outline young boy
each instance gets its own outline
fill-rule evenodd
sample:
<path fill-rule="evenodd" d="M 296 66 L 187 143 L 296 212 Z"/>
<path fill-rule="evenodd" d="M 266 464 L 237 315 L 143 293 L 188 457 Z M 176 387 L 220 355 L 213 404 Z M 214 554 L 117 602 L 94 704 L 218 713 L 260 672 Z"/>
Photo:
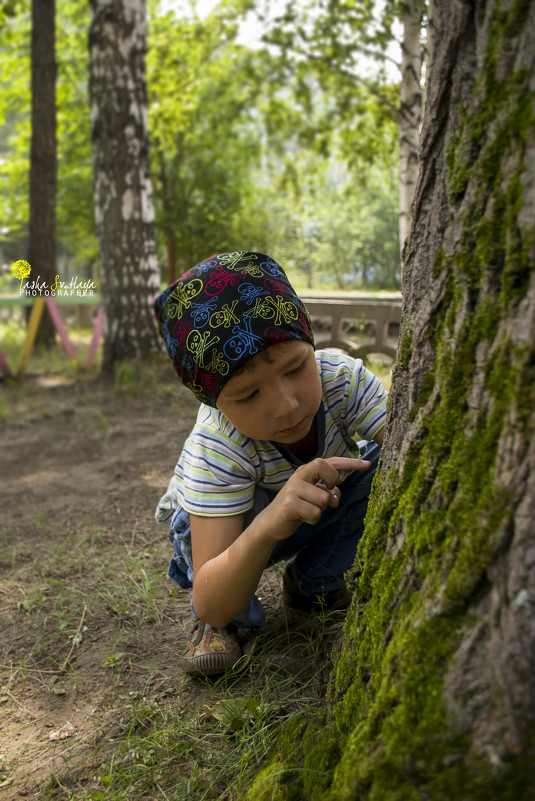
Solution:
<path fill-rule="evenodd" d="M 282 268 L 271 258 L 261 253 L 237 252 L 216 255 L 196 265 L 157 298 L 155 306 L 160 331 L 180 379 L 201 402 L 196 424 L 186 441 L 166 494 L 162 497 L 155 516 L 161 522 L 170 521 L 170 538 L 175 549 L 168 573 L 182 588 L 193 587 L 192 610 L 197 620 L 184 658 L 188 674 L 215 674 L 232 668 L 241 656 L 235 627 L 256 628 L 265 622 L 264 608 L 254 594 L 266 565 L 290 559 L 283 576 L 283 601 L 302 611 L 346 609 L 351 599 L 343 575 L 354 562 L 383 436 L 387 394 L 377 378 L 365 369 L 361 361 L 335 351 L 315 350 L 308 313 L 291 286 Z"/>

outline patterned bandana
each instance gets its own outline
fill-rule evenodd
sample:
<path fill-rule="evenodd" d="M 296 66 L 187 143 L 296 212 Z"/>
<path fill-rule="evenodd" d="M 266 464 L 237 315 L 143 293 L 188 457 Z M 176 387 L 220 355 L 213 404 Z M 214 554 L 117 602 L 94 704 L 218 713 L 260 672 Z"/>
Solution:
<path fill-rule="evenodd" d="M 158 327 L 176 371 L 184 385 L 193 391 L 199 401 L 214 407 L 219 393 L 234 372 L 256 354 L 273 344 L 291 339 L 302 340 L 314 345 L 309 316 L 305 306 L 296 295 L 283 270 L 272 258 L 261 253 L 236 252 L 215 255 L 195 266 L 164 291 L 154 302 Z"/>

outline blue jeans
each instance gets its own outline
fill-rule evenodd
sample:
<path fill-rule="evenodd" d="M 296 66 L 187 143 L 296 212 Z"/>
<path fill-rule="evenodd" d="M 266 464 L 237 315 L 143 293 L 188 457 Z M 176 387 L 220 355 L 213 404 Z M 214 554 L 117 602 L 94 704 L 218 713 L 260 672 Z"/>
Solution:
<path fill-rule="evenodd" d="M 364 523 L 372 480 L 376 470 L 381 448 L 374 442 L 360 442 L 361 458 L 372 462 L 369 470 L 352 472 L 340 485 L 341 497 L 337 508 L 328 507 L 317 524 L 301 524 L 291 536 L 278 542 L 271 553 L 268 565 L 295 557 L 292 570 L 294 578 L 301 589 L 308 592 L 319 593 L 339 589 L 345 586 L 344 573 L 352 567 L 355 559 L 358 543 L 363 533 Z M 193 587 L 193 572 L 189 513 L 178 507 L 172 518 L 169 535 L 174 551 L 168 570 L 169 576 L 185 589 Z M 265 610 L 255 595 L 246 608 L 231 621 L 240 627 L 255 628 L 263 625 L 265 621 Z M 244 514 L 244 529 L 268 505 L 272 497 L 263 488 L 256 488 L 253 508 Z"/>

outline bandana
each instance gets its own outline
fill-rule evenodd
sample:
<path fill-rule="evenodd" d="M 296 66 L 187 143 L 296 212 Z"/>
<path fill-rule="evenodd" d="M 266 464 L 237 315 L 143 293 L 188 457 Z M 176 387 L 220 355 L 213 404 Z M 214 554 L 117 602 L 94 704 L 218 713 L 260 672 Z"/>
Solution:
<path fill-rule="evenodd" d="M 270 257 L 260 253 L 236 252 L 215 255 L 193 267 L 160 295 L 154 302 L 159 331 L 165 343 L 176 372 L 185 386 L 192 390 L 199 401 L 214 407 L 220 391 L 235 372 L 254 356 L 271 345 L 293 339 L 314 343 L 308 311 L 295 293 L 282 268 Z"/>

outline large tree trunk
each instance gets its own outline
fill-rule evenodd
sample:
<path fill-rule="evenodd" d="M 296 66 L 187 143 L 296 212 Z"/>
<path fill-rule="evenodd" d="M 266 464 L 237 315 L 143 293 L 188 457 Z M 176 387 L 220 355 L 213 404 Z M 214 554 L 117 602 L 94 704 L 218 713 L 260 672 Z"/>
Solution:
<path fill-rule="evenodd" d="M 91 0 L 90 53 L 90 92 L 94 169 L 94 184 L 96 219 L 102 269 L 102 292 L 105 315 L 105 336 L 103 370 L 111 372 L 116 364 L 125 358 L 143 356 L 160 349 L 151 302 L 160 288 L 154 229 L 154 216 L 149 165 L 145 71 L 146 20 L 144 0 Z"/>
<path fill-rule="evenodd" d="M 35 281 L 50 288 L 55 284 L 56 268 L 56 246 L 57 242 L 56 221 L 57 156 L 56 141 L 56 104 L 55 95 L 56 73 L 55 48 L 55 0 L 33 0 L 32 10 L 31 64 L 32 128 L 30 162 L 29 226 L 28 261 L 31 267 L 31 276 L 27 279 L 30 284 Z M 42 316 L 36 341 L 46 346 L 52 344 L 55 337 L 55 330 L 51 317 L 47 314 Z"/>
<path fill-rule="evenodd" d="M 535 784 L 535 113 L 535 0 L 474 0 L 434 0 L 435 33 L 420 151 L 420 174 L 404 268 L 403 317 L 384 450 L 355 571 L 356 591 L 330 687 L 331 712 L 309 723 L 299 752 L 294 752 L 303 721 L 281 741 L 280 753 L 258 778 L 250 799 L 429 799 L 433 801 L 532 801 Z"/>

